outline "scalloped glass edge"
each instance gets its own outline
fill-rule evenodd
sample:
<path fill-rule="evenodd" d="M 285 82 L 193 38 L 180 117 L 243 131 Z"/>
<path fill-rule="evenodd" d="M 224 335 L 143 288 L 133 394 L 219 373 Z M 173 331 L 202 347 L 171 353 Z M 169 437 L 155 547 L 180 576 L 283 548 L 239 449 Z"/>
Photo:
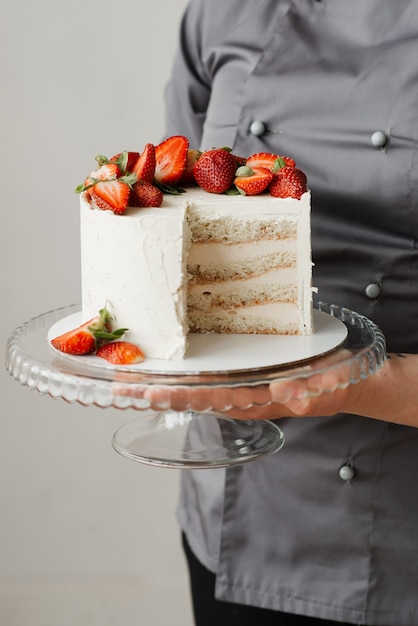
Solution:
<path fill-rule="evenodd" d="M 386 361 L 386 340 L 380 328 L 366 317 L 346 308 L 320 301 L 314 307 L 336 317 L 346 324 L 348 331 L 347 339 L 341 346 L 331 353 L 294 366 L 283 366 L 260 372 L 242 373 L 234 375 L 222 374 L 218 376 L 199 376 L 133 375 L 128 372 L 124 375 L 119 371 L 112 377 L 98 376 L 96 372 L 90 372 L 88 367 L 77 367 L 77 371 L 71 371 L 68 365 L 55 357 L 47 343 L 46 336 L 49 327 L 63 317 L 79 310 L 80 304 L 61 307 L 35 317 L 17 327 L 8 340 L 6 350 L 6 370 L 21 384 L 53 398 L 60 398 L 70 403 L 107 408 L 147 410 L 151 406 L 150 401 L 143 397 L 149 387 L 167 388 L 171 392 L 174 388 L 189 387 L 228 387 L 253 386 L 281 382 L 286 385 L 287 399 L 304 397 L 332 391 L 360 381 L 374 374 Z M 229 404 L 223 407 L 206 406 L 203 411 L 224 411 L 234 408 L 245 408 Z M 30 348 L 25 344 L 35 341 L 35 346 Z M 171 408 L 165 403 L 160 409 Z"/>

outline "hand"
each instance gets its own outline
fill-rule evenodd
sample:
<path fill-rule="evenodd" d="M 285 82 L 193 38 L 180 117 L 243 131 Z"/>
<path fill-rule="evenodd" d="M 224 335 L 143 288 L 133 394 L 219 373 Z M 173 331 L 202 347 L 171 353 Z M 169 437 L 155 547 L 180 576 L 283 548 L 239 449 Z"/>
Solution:
<path fill-rule="evenodd" d="M 212 386 L 162 386 L 158 385 L 142 388 L 140 397 L 149 402 L 152 409 L 157 410 L 173 409 L 178 411 L 193 410 L 199 412 L 212 411 L 224 413 L 237 419 L 275 419 L 280 417 L 312 414 L 317 415 L 334 414 L 344 406 L 348 394 L 352 392 L 350 381 L 360 377 L 360 366 L 357 360 L 350 359 L 351 353 L 347 351 L 347 362 L 336 369 L 332 368 L 336 361 L 341 362 L 341 355 L 328 355 L 316 361 L 315 372 L 311 372 L 308 366 L 300 369 L 299 378 L 280 378 L 269 384 L 260 384 L 222 387 Z"/>
<path fill-rule="evenodd" d="M 418 355 L 412 354 L 403 355 L 392 354 L 380 370 L 365 379 L 360 376 L 360 364 L 355 360 L 347 359 L 345 365 L 336 369 L 332 367 L 334 356 L 330 355 L 321 359 L 321 368 L 298 378 L 278 378 L 270 383 L 251 386 L 221 387 L 183 386 L 131 386 L 115 383 L 113 394 L 132 396 L 144 401 L 145 407 L 159 411 L 171 408 L 178 411 L 192 410 L 201 412 L 212 411 L 224 413 L 236 419 L 277 419 L 283 417 L 303 417 L 330 416 L 340 412 L 358 415 L 395 423 L 418 427 Z M 351 380 L 359 380 L 355 385 Z"/>

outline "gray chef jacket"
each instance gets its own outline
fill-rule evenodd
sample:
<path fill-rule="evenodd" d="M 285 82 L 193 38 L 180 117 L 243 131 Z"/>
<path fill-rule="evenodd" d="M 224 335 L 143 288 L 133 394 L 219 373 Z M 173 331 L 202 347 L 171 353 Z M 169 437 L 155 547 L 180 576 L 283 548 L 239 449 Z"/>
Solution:
<path fill-rule="evenodd" d="M 187 134 L 193 147 L 231 146 L 236 154 L 249 155 L 262 150 L 291 156 L 307 174 L 312 196 L 314 283 L 318 288 L 320 299 L 351 308 L 373 319 L 384 331 L 390 352 L 418 352 L 418 0 L 191 0 L 182 23 L 179 48 L 167 93 L 167 134 Z M 216 598 L 335 621 L 388 626 L 418 625 L 418 429 L 343 414 L 333 417 L 280 420 L 287 442 L 276 455 L 226 470 L 183 471 L 179 520 L 197 557 L 216 574 Z M 350 482 L 340 477 L 340 467 L 350 465 L 355 472 Z"/>

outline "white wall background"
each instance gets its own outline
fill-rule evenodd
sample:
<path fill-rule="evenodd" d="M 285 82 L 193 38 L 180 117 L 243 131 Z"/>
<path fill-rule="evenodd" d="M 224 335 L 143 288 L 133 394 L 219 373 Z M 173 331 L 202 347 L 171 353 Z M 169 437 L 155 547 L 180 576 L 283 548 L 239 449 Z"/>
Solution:
<path fill-rule="evenodd" d="M 141 150 L 147 141 L 157 142 L 163 134 L 163 94 L 177 40 L 178 24 L 187 0 L 152 3 L 141 0 L 0 0 L 1 126 L 0 146 L 1 172 L 1 348 L 3 355 L 7 338 L 17 325 L 36 315 L 80 299 L 78 199 L 73 190 L 94 165 L 94 156 L 129 149 Z M 12 379 L 4 369 L 0 373 L 1 394 L 0 439 L 0 624 L 6 626 L 136 626 L 140 624 L 184 626 L 192 624 L 186 575 L 175 516 L 179 472 L 148 467 L 120 457 L 111 447 L 111 436 L 119 425 L 138 415 L 73 405 L 32 392 Z"/>

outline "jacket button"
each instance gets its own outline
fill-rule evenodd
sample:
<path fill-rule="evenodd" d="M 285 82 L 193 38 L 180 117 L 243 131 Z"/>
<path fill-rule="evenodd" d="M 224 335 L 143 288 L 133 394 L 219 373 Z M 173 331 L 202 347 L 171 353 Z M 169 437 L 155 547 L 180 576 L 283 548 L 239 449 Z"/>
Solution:
<path fill-rule="evenodd" d="M 266 131 L 266 127 L 264 123 L 260 121 L 253 121 L 250 126 L 250 133 L 256 136 L 262 136 Z"/>
<path fill-rule="evenodd" d="M 365 288 L 365 293 L 367 297 L 371 299 L 375 299 L 378 298 L 381 292 L 381 289 L 379 285 L 375 283 L 369 283 Z"/>
<path fill-rule="evenodd" d="M 374 147 L 379 148 L 383 148 L 387 144 L 388 138 L 387 134 L 385 132 L 381 131 L 375 131 L 371 136 L 371 142 Z"/>
<path fill-rule="evenodd" d="M 352 466 L 348 465 L 344 465 L 340 467 L 339 471 L 339 475 L 341 479 L 347 482 L 349 482 L 354 478 L 355 472 Z"/>

